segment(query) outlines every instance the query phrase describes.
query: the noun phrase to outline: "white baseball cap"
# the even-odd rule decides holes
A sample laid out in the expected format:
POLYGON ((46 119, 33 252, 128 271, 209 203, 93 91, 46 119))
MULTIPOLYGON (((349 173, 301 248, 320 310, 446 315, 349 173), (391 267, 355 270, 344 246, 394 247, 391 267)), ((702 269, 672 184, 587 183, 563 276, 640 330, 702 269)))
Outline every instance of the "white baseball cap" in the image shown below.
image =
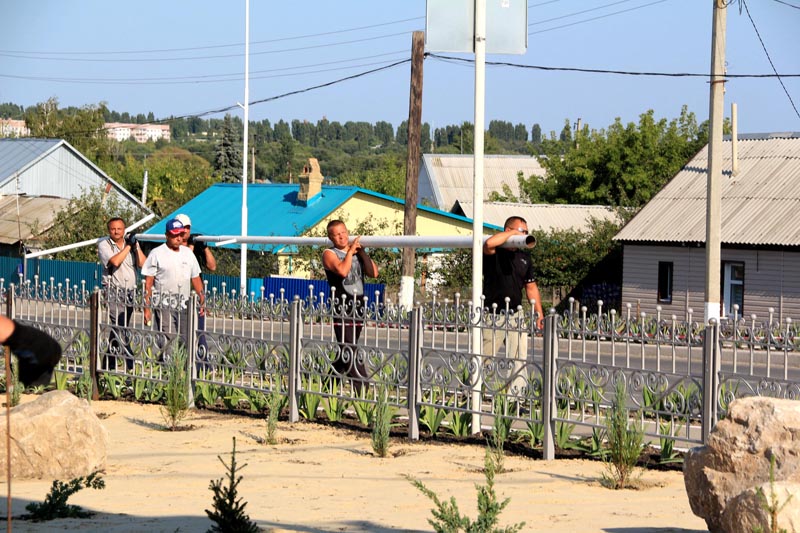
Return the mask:
POLYGON ((179 214, 174 217, 174 218, 180 221, 183 225, 184 226, 191 226, 191 220, 187 215, 183 214, 179 214))

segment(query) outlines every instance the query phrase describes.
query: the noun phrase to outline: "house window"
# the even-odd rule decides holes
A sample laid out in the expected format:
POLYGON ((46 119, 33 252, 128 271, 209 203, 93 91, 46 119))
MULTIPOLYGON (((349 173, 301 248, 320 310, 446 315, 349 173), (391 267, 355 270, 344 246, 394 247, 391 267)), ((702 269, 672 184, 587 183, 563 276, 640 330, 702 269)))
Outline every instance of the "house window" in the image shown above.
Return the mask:
POLYGON ((673 262, 658 262, 658 291, 657 298, 659 303, 672 303, 673 283, 673 262))
POLYGON ((734 311, 733 306, 738 305, 738 312, 740 317, 743 312, 744 280, 745 264, 741 262, 723 262, 723 312, 725 316, 732 315, 734 311))

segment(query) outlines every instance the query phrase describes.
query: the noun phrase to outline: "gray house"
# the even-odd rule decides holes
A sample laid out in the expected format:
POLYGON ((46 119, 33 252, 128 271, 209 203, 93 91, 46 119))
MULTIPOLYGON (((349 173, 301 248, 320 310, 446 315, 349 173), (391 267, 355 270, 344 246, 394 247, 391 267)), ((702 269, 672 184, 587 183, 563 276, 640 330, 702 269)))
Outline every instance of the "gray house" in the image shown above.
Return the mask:
POLYGON ((146 213, 151 212, 143 203, 105 173, 66 141, 57 139, 5 138, 0 140, 0 249, 5 255, 18 253, 20 242, 35 248, 32 238, 51 227, 56 214, 68 205, 70 199, 78 197, 92 189, 101 188, 109 196, 116 196, 122 204, 146 213))
MULTIPOLYGON (((754 315, 766 318, 772 308, 776 319, 800 318, 800 149, 800 133, 747 134, 738 136, 738 172, 733 172, 732 143, 728 138, 723 144, 721 200, 721 316, 731 317, 737 304, 740 317, 754 315)), ((652 313, 661 305, 662 314, 684 316, 690 308, 701 317, 704 308, 706 187, 708 151, 707 145, 667 183, 614 238, 624 246, 622 303, 630 303, 641 311, 652 313)))

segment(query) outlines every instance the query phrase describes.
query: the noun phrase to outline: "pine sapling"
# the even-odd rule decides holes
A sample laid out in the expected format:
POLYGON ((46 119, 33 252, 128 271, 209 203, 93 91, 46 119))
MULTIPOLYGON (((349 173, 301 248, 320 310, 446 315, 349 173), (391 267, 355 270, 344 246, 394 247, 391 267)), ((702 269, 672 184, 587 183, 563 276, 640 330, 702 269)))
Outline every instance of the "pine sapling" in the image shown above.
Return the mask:
POLYGON ((209 487, 213 494, 213 510, 204 510, 208 516, 215 524, 207 531, 217 533, 237 532, 248 533, 255 533, 261 530, 249 517, 245 510, 247 502, 242 502, 242 498, 238 497, 238 486, 244 476, 237 475, 240 470, 247 466, 246 464, 239 466, 236 460, 236 440, 233 436, 233 447, 230 464, 226 463, 219 455, 218 458, 227 471, 227 485, 223 485, 224 477, 211 482, 209 487))
POLYGON ((66 483, 57 480, 53 481, 50 491, 45 498, 44 502, 40 503, 32 502, 25 507, 31 513, 23 517, 35 521, 45 521, 60 518, 90 518, 94 513, 84 511, 80 506, 67 504, 68 497, 84 488, 105 489, 105 482, 97 471, 88 476, 75 478, 66 483))

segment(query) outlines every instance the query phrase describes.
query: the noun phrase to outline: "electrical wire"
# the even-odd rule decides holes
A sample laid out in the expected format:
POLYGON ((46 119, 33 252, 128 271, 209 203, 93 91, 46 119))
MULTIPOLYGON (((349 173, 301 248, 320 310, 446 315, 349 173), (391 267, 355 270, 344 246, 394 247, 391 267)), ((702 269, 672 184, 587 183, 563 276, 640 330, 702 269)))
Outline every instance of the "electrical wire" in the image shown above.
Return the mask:
MULTIPOLYGON (((215 59, 236 58, 245 56, 243 51, 243 53, 203 56, 173 57, 161 58, 140 58, 122 59, 116 58, 102 59, 80 58, 41 57, 4 53, 0 53, 0 56, 23 59, 76 62, 103 63, 114 62, 112 63, 129 62, 151 62, 155 63, 160 62, 191 61, 209 59, 215 59)), ((300 51, 359 43, 404 35, 409 35, 410 31, 396 33, 372 37, 307 46, 255 52, 250 51, 250 56, 282 53, 300 51)))
POLYGON ((547 32, 593 21, 640 9, 668 1, 666 0, 657 0, 647 4, 599 16, 554 27, 528 33, 528 36, 530 36, 547 32))
POLYGON ((800 118, 800 114, 793 100, 780 75, 778 75, 777 71, 758 29, 751 15, 747 4, 745 0, 740 0, 750 21, 773 71, 785 93, 796 115, 800 118))
MULTIPOLYGON (((0 78, 23 79, 38 81, 44 81, 85 84, 147 85, 156 84, 183 83, 201 83, 239 81, 243 79, 244 72, 237 73, 213 74, 190 76, 143 78, 139 77, 133 78, 67 78, 36 76, 24 76, 0 74, 0 78)), ((400 54, 407 54, 408 50, 398 50, 385 53, 327 62, 272 69, 252 71, 252 74, 263 74, 276 72, 296 70, 318 66, 324 66, 345 63, 360 60, 400 54)), ((335 69, 324 69, 298 73, 294 75, 332 71, 379 64, 383 62, 373 62, 339 67, 335 69)), ((263 79, 277 76, 251 76, 251 79, 263 79)))
POLYGON ((800 6, 792 4, 784 0, 773 0, 777 2, 796 9, 800 10, 800 6))
POLYGON ((560 16, 531 23, 528 24, 528 27, 554 21, 559 20, 586 13, 599 10, 616 5, 628 2, 632 0, 619 0, 619 1, 604 5, 565 15, 560 16))
MULTIPOLYGON (((0 53, 31 54, 70 55, 101 55, 124 54, 138 54, 191 51, 235 47, 241 47, 246 43, 234 43, 232 44, 214 45, 180 48, 155 49, 117 51, 90 51, 84 52, 68 51, 51 51, 45 52, 17 50, 0 50, 0 53)), ((408 22, 423 19, 426 17, 413 17, 411 18, 370 25, 325 32, 265 40, 253 41, 249 44, 254 45, 264 44, 332 35, 351 32, 408 22)))
MULTIPOLYGON (((679 73, 644 71, 628 71, 604 69, 594 69, 570 67, 553 67, 537 65, 527 65, 508 62, 486 61, 486 66, 502 66, 547 71, 557 71, 587 73, 623 75, 632 76, 667 77, 688 77, 711 78, 711 75, 706 73, 679 73)), ((791 78, 799 78, 800 74, 776 74, 726 74, 726 78, 778 78, 782 77, 791 78)), ((445 61, 461 63, 474 63, 474 59, 446 56, 428 52, 425 56, 445 61)))

